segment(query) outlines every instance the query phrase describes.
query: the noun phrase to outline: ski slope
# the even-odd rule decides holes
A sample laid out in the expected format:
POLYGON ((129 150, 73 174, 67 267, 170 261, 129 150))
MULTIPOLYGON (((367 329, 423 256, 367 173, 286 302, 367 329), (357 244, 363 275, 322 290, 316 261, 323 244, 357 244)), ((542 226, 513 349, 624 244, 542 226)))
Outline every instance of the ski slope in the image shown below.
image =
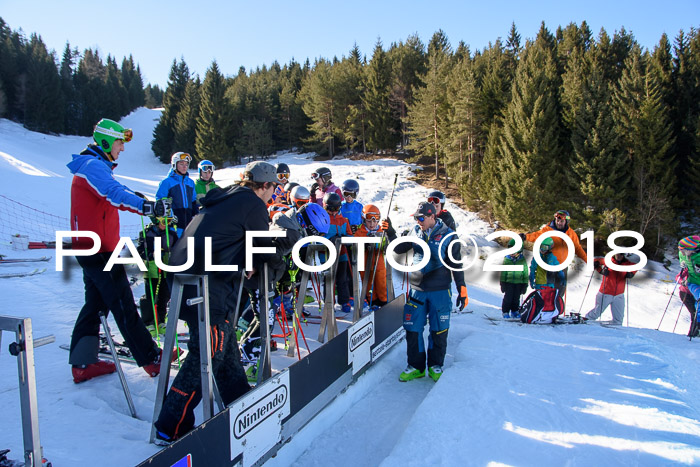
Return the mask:
MULTIPOLYGON (((499 317, 501 297, 497 273, 483 273, 484 259, 501 248, 483 238, 493 230, 474 214, 463 211, 448 200, 447 209, 454 214, 460 235, 472 234, 479 248, 474 266, 466 274, 469 296, 468 313, 452 315, 445 372, 438 384, 427 378, 400 384, 397 377, 405 366, 405 343, 399 343, 289 442, 268 464, 309 466, 488 465, 691 465, 700 463, 700 346, 700 342, 687 340, 689 317, 685 309, 679 315, 680 300, 674 295, 660 329, 656 329, 673 290, 672 280, 679 267, 674 260, 670 271, 651 261, 629 284, 629 326, 613 328, 596 325, 524 326, 508 322, 491 323, 485 316, 499 317)), ((54 334, 57 342, 35 350, 40 429, 44 455, 57 467, 80 465, 120 466, 137 464, 159 450, 147 443, 157 381, 136 367, 124 365, 139 419, 131 418, 116 374, 75 385, 72 381, 66 353, 57 346, 69 342, 74 320, 84 300, 80 268, 57 273, 51 260, 45 273, 25 278, 0 279, 3 305, 0 315, 32 318, 35 337, 54 334)), ((37 135, 8 120, 0 120, 0 194, 34 209, 64 218, 68 227, 71 176, 64 165, 91 140, 85 137, 37 135)), ((413 166, 393 160, 313 162, 311 154, 285 153, 270 161, 288 163, 293 181, 310 186, 309 174, 320 165, 331 167, 337 185, 347 178, 356 178, 361 186, 359 202, 375 204, 386 214, 395 173, 399 175, 390 216, 398 232, 414 224, 410 215, 430 191, 410 181, 413 166)), ((134 137, 120 157, 115 177, 130 188, 152 196, 170 168, 153 158, 149 142, 160 112, 141 108, 123 119, 123 124, 134 129, 134 137)), ((16 359, 6 351, 15 336, 4 332, 0 354, 0 449, 11 448, 10 459, 23 459, 16 359)), ((568 310, 586 312, 593 304, 600 276, 591 277, 578 260, 569 273, 568 310)), ((16 257, 54 256, 55 250, 12 251, 5 236, 0 239, 0 254, 16 257)), ((242 166, 216 170, 215 179, 222 186, 236 181, 242 166)), ((29 264, 0 265, 0 272, 29 271, 37 267, 29 264)), ((140 216, 122 213, 122 225, 140 227, 140 216)), ((140 284, 133 293, 139 297, 144 288, 140 284)), ((612 319, 608 309, 601 319, 612 319)))

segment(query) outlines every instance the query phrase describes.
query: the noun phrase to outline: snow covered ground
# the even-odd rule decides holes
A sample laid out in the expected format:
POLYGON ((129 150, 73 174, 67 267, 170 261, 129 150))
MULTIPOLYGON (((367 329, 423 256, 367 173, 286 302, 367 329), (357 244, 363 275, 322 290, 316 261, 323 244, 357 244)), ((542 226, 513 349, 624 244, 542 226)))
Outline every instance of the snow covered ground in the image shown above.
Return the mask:
MULTIPOLYGON (((687 311, 683 311, 672 334, 681 304, 676 295, 672 300, 659 332, 655 331, 673 290, 677 262, 668 271, 652 261, 629 283, 629 326, 618 328, 589 325, 523 326, 505 321, 494 324, 483 316, 500 317, 501 295, 496 274, 482 272, 483 260, 500 247, 483 239, 492 230, 472 213, 464 212, 448 201, 447 209, 454 213, 460 235, 473 234, 479 247, 477 263, 466 274, 470 300, 467 314, 453 314, 444 375, 437 384, 427 378, 408 383, 398 383, 398 375, 405 366, 405 343, 399 343, 268 462, 271 465, 657 465, 700 464, 700 341, 689 342, 685 335, 690 325, 687 311)), ((129 364, 124 367, 140 420, 131 418, 116 374, 75 386, 70 375, 67 352, 57 346, 69 342, 74 320, 83 302, 82 278, 78 268, 66 274, 54 272, 54 261, 47 263, 48 270, 34 277, 0 279, 3 302, 0 316, 32 317, 34 336, 56 335, 56 343, 35 349, 40 428, 45 457, 56 467, 77 465, 132 466, 154 454, 158 448, 147 443, 157 380, 129 364)), ((65 166, 91 139, 71 136, 57 137, 28 132, 17 124, 0 119, 0 194, 43 213, 63 218, 68 227, 71 176, 65 166)), ((414 223, 410 215, 429 191, 409 180, 412 166, 392 160, 314 162, 310 154, 284 154, 270 162, 286 162, 292 170, 291 180, 310 186, 309 175, 318 165, 330 166, 337 184, 354 177, 361 185, 360 202, 376 204, 384 214, 387 211, 394 173, 400 174, 390 215, 399 232, 414 223)), ((151 155, 150 136, 159 116, 159 111, 140 109, 128 116, 121 123, 134 129, 134 140, 127 144, 115 173, 119 181, 152 197, 169 168, 151 155)), ((11 448, 11 459, 23 459, 16 359, 6 351, 14 336, 4 332, 0 351, 0 449, 11 448)), ((585 312, 592 307, 600 280, 595 276, 586 294, 590 276, 579 261, 569 273, 568 310, 585 312)), ((15 257, 39 257, 54 254, 53 250, 10 251, 8 233, 30 233, 30 240, 51 240, 52 238, 35 238, 32 232, 13 232, 12 222, 3 220, 0 253, 15 257)), ((215 172, 215 179, 224 185, 237 180, 242 167, 229 168, 215 172)), ((140 228, 140 217, 132 214, 123 214, 123 230, 140 228)), ((0 265, 0 273, 32 270, 36 265, 0 265)), ((34 211, 19 211, 14 216, 33 222, 34 211)), ((0 197, 0 211, 12 204, 0 197)), ((612 319, 607 310, 602 319, 612 319)))

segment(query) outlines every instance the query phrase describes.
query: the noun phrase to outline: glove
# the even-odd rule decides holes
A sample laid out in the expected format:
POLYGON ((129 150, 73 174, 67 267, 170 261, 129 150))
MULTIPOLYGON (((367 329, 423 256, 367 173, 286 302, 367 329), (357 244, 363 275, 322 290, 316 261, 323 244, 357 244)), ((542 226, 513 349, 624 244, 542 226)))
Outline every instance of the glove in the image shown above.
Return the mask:
POLYGON ((609 270, 606 266, 602 266, 601 270, 601 274, 604 276, 608 276, 609 274, 609 270))
POLYGON ((626 279, 627 278, 632 278, 634 276, 634 272, 630 271, 625 274, 626 279))
POLYGON ((391 222, 390 218, 386 218, 381 224, 382 229, 386 232, 389 237, 394 237, 396 236, 396 232, 391 223, 391 222))
POLYGON ((468 299, 466 286, 463 285, 459 287, 459 295, 456 301, 456 305, 459 311, 465 310, 464 309, 468 303, 468 299))
POLYGON ((402 237, 406 236, 410 233, 410 229, 406 229, 402 231, 401 235, 402 237))
POLYGON ((154 202, 148 201, 144 201, 142 210, 143 210, 144 215, 149 216, 155 215, 157 217, 172 217, 171 200, 167 198, 163 198, 154 202))
POLYGON ((523 242, 526 242, 526 234, 522 233, 519 233, 519 236, 523 242))
POLYGON ((685 267, 683 267, 680 272, 676 275, 676 282, 680 283, 680 284, 685 286, 687 284, 688 274, 688 269, 685 267))
POLYGON ((320 187, 319 186, 317 183, 313 183, 309 191, 310 191, 310 194, 315 197, 316 190, 320 187))
POLYGON ((358 228, 358 226, 356 225, 351 225, 351 230, 354 235, 357 232, 358 228))
POLYGON ((505 284, 504 282, 500 282, 500 289, 502 293, 505 293, 505 284))

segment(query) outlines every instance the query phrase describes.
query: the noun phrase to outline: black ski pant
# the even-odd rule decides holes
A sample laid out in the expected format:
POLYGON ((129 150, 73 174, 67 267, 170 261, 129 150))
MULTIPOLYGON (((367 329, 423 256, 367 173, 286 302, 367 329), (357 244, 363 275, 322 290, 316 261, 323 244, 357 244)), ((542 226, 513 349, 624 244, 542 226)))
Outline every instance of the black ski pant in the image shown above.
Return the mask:
POLYGON ((694 325, 696 318, 696 301, 692 293, 688 292, 684 290, 679 290, 679 296, 683 304, 688 310, 691 316, 691 321, 690 328, 688 334, 689 336, 693 333, 694 325))
POLYGON ((141 316, 144 324, 149 325, 154 324, 154 307, 152 297, 155 297, 155 315, 157 315, 159 325, 165 323, 165 319, 167 314, 167 307, 170 296, 170 289, 166 280, 164 271, 160 271, 161 278, 145 278, 145 297, 141 299, 140 306, 141 316))
MULTIPOLYGON (((564 276, 564 281, 561 280, 557 273, 554 284, 554 288, 559 292, 559 295, 562 299, 565 307, 566 303, 566 292, 568 280, 568 268, 563 270, 564 276)), ((562 310, 562 314, 563 312, 566 310, 562 310)))
MULTIPOLYGON (((163 407, 155 424, 157 430, 165 434, 172 439, 180 438, 194 427, 195 423, 194 409, 202 399, 199 335, 199 326, 196 320, 188 320, 190 335, 187 355, 165 399, 163 407)), ((251 389, 241 363, 234 325, 227 320, 210 328, 212 367, 212 372, 224 404, 228 405, 251 389)))
POLYGON ((142 366, 152 363, 157 357, 159 350, 140 317, 136 307, 128 278, 123 265, 115 264, 110 271, 103 271, 111 253, 100 253, 90 256, 78 256, 77 260, 83 270, 83 278, 85 286, 85 303, 76 320, 71 339, 69 363, 73 365, 85 365, 96 363, 98 359, 99 337, 101 323, 99 313, 104 311, 105 315, 111 312, 120 332, 138 365, 142 366))
POLYGON ((519 310, 520 306, 520 298, 525 284, 520 284, 504 282, 502 286, 502 290, 504 293, 502 304, 502 313, 508 313, 519 310))

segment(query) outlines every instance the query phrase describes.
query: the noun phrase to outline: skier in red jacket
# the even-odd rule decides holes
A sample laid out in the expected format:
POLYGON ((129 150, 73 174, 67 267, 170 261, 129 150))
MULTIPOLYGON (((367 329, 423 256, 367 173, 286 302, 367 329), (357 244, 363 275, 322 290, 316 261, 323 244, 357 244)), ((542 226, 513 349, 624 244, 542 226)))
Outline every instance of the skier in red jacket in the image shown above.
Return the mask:
MULTIPOLYGON (((613 317, 612 324, 621 325, 623 321, 625 310, 624 294, 627 279, 633 277, 636 272, 625 272, 612 270, 605 265, 604 258, 594 258, 594 269, 604 276, 598 293, 596 299, 595 307, 586 314, 584 320, 596 320, 610 305, 613 317)), ((635 264, 626 259, 624 253, 618 253, 612 257, 612 263, 616 265, 627 266, 635 264)))

